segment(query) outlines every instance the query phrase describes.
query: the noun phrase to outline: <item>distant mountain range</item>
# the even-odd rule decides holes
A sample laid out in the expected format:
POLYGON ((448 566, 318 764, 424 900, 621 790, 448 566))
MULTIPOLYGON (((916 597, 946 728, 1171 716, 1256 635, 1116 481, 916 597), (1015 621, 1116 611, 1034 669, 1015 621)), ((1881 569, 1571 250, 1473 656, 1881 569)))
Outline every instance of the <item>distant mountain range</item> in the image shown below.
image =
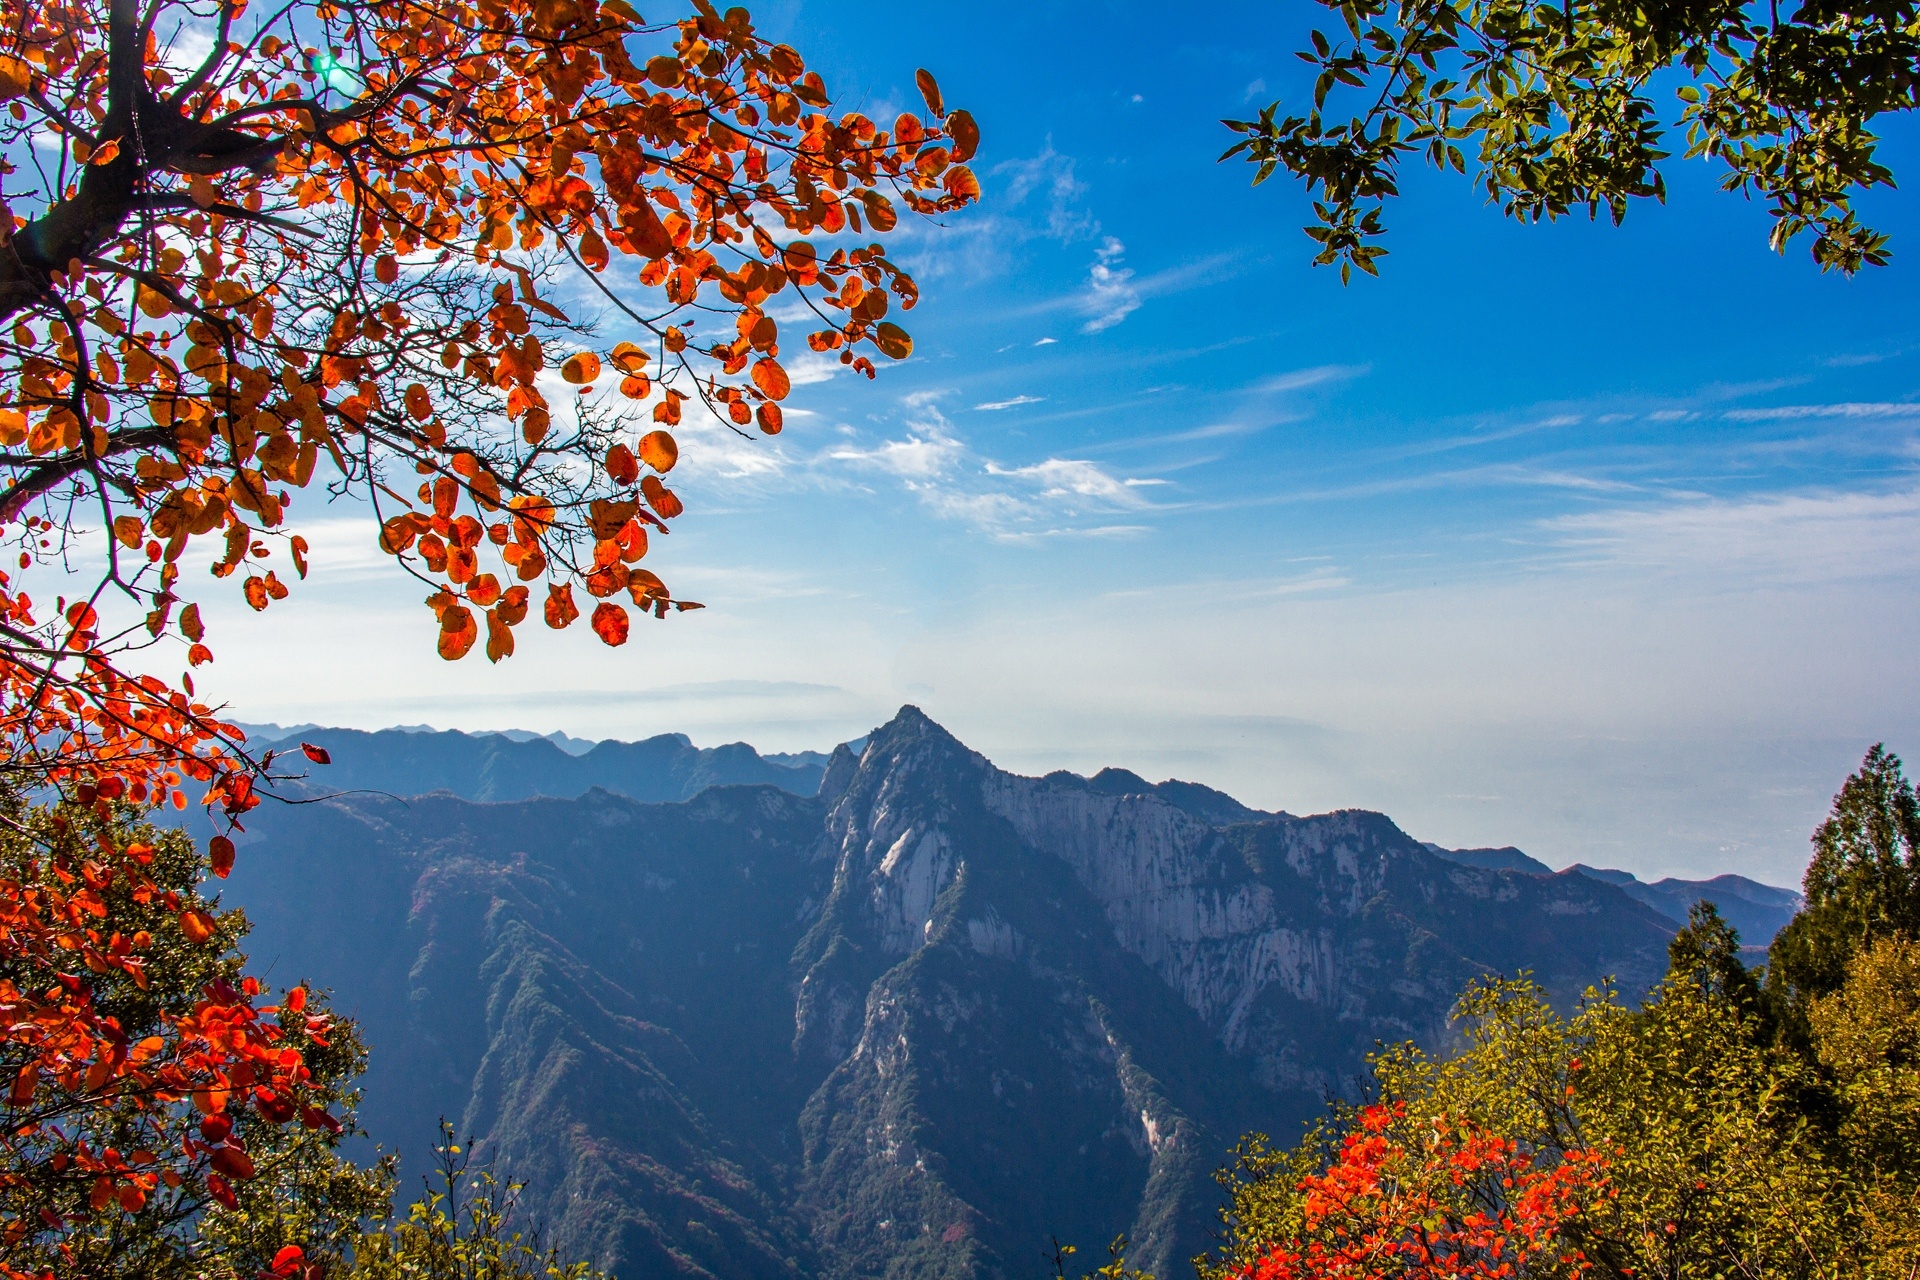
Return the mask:
MULTIPOLYGON (((471 734, 411 725, 373 732, 308 725, 284 726, 246 725, 256 751, 278 750, 305 769, 295 749, 303 740, 327 748, 335 761, 329 768, 309 771, 311 788, 326 794, 363 791, 409 796, 444 790, 462 798, 481 801, 579 797, 595 787, 645 802, 689 800, 710 786, 765 783, 804 797, 816 794, 830 756, 823 752, 761 753, 741 742, 701 750, 684 734, 665 734, 637 742, 584 740, 558 732, 541 736, 521 729, 471 734)), ((1647 885, 1628 872, 1576 864, 1565 870, 1611 883, 1674 922, 1684 923, 1694 901, 1712 901, 1750 946, 1763 948, 1801 906, 1801 894, 1732 874, 1699 881, 1669 878, 1647 885)), ((1129 770, 1108 768, 1086 782, 1104 794, 1155 794, 1203 821, 1221 825, 1283 815, 1251 809, 1223 793, 1199 784, 1171 780, 1154 785, 1129 770)), ((1427 850, 1459 864, 1543 876, 1561 874, 1515 847, 1452 849, 1426 842, 1427 850)), ((865 739, 846 744, 858 752, 865 739)))
POLYGON ((472 801, 510 801, 538 797, 575 798, 596 787, 645 802, 688 800, 715 785, 768 784, 798 795, 816 795, 827 757, 815 752, 763 757, 745 742, 697 749, 684 734, 663 734, 636 743, 610 740, 589 744, 562 734, 543 737, 520 731, 476 734, 408 727, 371 732, 306 725, 283 730, 278 726, 252 726, 248 746, 257 752, 279 750, 289 764, 308 773, 309 789, 326 793, 373 792, 403 797, 445 791, 472 801), (308 766, 297 749, 302 741, 326 748, 333 762, 322 769, 308 766))
POLYGON ((1575 864, 1558 873, 1544 863, 1511 846, 1497 848, 1447 849, 1428 843, 1426 849, 1459 864, 1539 876, 1577 874, 1611 884, 1680 925, 1686 922, 1690 908, 1702 899, 1713 903, 1750 949, 1764 949, 1804 903, 1803 895, 1793 890, 1767 885, 1736 874, 1725 874, 1706 880, 1686 880, 1670 877, 1648 884, 1626 871, 1575 864))
POLYGON ((1239 1133, 1261 1129, 1289 1141, 1329 1092, 1352 1086, 1379 1041, 1442 1042, 1453 997, 1475 974, 1530 970, 1562 1001, 1609 975, 1632 997, 1662 973, 1673 919, 1602 877, 1481 866, 1413 840, 1382 815, 1354 810, 1309 817, 1255 811, 1210 788, 1113 771, 1029 778, 1001 771, 910 707, 854 749, 787 764, 738 745, 701 751, 676 734, 569 754, 554 743, 492 735, 301 730, 334 756, 307 784, 347 794, 256 811, 227 895, 251 917, 253 965, 276 981, 316 980, 362 1025, 371 1048, 362 1122, 417 1171, 440 1115, 481 1139, 559 1246, 632 1280, 671 1276, 763 1280, 1011 1280, 1043 1271, 1050 1238, 1097 1245, 1126 1230, 1138 1265, 1171 1277, 1209 1243, 1218 1191, 1209 1177, 1239 1133))

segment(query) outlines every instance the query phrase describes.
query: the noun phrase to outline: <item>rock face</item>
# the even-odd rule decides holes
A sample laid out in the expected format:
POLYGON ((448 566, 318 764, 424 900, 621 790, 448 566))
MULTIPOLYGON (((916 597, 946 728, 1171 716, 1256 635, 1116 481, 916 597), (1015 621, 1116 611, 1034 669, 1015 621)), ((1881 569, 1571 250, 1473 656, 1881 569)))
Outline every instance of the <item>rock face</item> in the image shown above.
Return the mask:
POLYGON ((373 1053, 362 1119, 387 1144, 420 1153, 443 1114, 486 1141, 558 1244, 622 1275, 1000 1280, 1041 1271, 1052 1237, 1094 1246, 1125 1230, 1137 1264, 1170 1277, 1207 1246, 1217 1195, 1209 1176, 1243 1130, 1289 1138, 1382 1039, 1440 1041, 1454 993, 1476 973, 1529 969, 1565 997, 1610 974, 1634 992, 1662 971, 1669 922, 1605 882, 1465 867, 1436 856, 1376 813, 1262 814, 1193 784, 1151 784, 1121 771, 1030 779, 1001 772, 910 707, 853 752, 835 752, 812 798, 761 786, 716 787, 683 804, 645 804, 597 790, 577 799, 478 804, 448 796, 364 797, 266 812, 231 884, 257 926, 249 949, 277 981, 312 976, 363 1024, 373 1053))

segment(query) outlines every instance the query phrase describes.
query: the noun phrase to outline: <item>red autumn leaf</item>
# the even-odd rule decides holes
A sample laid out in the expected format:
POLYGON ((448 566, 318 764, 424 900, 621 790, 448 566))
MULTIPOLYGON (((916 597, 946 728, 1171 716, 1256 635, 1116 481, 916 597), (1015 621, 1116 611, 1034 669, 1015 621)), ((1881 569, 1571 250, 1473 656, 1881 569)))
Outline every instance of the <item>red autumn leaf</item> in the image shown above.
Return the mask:
POLYGON ((949 114, 943 123, 954 143, 952 158, 956 164, 970 160, 977 153, 980 135, 978 127, 970 113, 962 108, 949 114))
POLYGON ((638 463, 632 450, 624 444, 616 443, 610 447, 606 456, 605 465, 608 476, 619 485, 631 485, 637 480, 639 473, 638 463))
POLYGON ((249 1180, 256 1176, 256 1168, 249 1154, 233 1145, 222 1145, 214 1148, 210 1154, 210 1163, 221 1175, 238 1180, 249 1180))
POLYGON ((609 646, 617 647, 627 642, 630 624, 628 615, 623 606, 610 602, 603 602, 595 608, 590 624, 594 632, 609 646))
POLYGON ((209 842, 209 856, 210 868, 215 876, 224 879, 229 875, 234 864, 236 852, 234 842, 226 836, 214 836, 209 842))
POLYGON ((783 427, 783 414, 779 405, 769 402, 759 405, 756 411, 760 428, 765 434, 772 435, 779 434, 783 427))
POLYGON ((208 1191, 215 1201, 230 1211, 238 1208, 238 1200, 227 1181, 218 1174, 209 1174, 206 1179, 208 1191))

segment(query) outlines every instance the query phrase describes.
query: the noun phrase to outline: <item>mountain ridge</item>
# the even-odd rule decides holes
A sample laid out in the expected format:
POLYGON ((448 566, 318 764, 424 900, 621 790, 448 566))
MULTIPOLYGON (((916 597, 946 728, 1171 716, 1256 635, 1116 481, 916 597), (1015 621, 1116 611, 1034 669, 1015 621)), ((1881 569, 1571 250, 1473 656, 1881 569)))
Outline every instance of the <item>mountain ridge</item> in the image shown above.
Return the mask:
MULTIPOLYGON (((710 786, 689 799, 650 804, 600 788, 572 798, 351 795, 256 813, 227 894, 255 924, 249 947, 277 980, 312 977, 361 1025, 372 1050, 362 1117, 368 1129, 414 1154, 446 1114, 519 1179, 554 1243, 628 1277, 734 1275, 766 1280, 1005 1280, 1042 1266, 1050 1237, 1095 1242, 1127 1229, 1138 1263, 1163 1275, 1209 1244, 1216 1190, 1209 1175, 1237 1134, 1254 1128, 1286 1136, 1359 1072, 1379 1040, 1442 1041, 1453 995, 1476 974, 1532 969, 1561 1001, 1612 974, 1631 995, 1660 974, 1671 923, 1614 887, 1580 876, 1542 878, 1449 863, 1377 813, 1262 814, 1193 784, 1146 784, 1135 775, 1007 774, 910 706, 854 750, 836 748, 810 797, 763 784, 710 786)), ((334 759, 351 771, 364 738, 343 738, 334 759)))

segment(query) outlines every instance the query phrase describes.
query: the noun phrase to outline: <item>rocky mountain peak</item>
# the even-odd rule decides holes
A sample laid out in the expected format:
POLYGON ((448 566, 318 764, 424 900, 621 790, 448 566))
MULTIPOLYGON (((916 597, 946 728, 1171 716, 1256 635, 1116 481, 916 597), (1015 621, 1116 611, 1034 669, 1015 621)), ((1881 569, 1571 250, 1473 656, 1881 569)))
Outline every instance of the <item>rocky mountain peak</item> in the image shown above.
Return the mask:
MULTIPOLYGON (((1474 975, 1528 969, 1564 997, 1610 974, 1637 991, 1661 972, 1670 925, 1616 888, 1584 876, 1537 877, 1445 861, 1377 813, 1264 814, 1194 783, 1152 783, 1126 770, 1028 777, 1001 770, 910 706, 854 750, 842 746, 826 762, 818 797, 747 784, 709 787, 683 803, 650 804, 607 793, 484 804, 445 793, 408 801, 365 796, 262 812, 230 893, 256 923, 255 960, 332 988, 341 1011, 361 1018, 374 1054, 366 1086, 368 1127, 412 1153, 442 1113, 483 1138, 561 1247, 618 1273, 759 1280, 1005 1280, 1033 1272, 1050 1237, 1089 1242, 1128 1232, 1137 1264, 1164 1275, 1206 1246, 1217 1195, 1209 1176, 1238 1132, 1290 1133, 1385 1040, 1440 1040, 1454 994, 1474 975)), ((689 757, 675 748, 660 767, 762 768, 725 750, 689 757)), ((335 760, 364 749, 400 770, 404 743, 342 739, 335 760)), ((505 787, 495 753, 474 759, 505 787)))

